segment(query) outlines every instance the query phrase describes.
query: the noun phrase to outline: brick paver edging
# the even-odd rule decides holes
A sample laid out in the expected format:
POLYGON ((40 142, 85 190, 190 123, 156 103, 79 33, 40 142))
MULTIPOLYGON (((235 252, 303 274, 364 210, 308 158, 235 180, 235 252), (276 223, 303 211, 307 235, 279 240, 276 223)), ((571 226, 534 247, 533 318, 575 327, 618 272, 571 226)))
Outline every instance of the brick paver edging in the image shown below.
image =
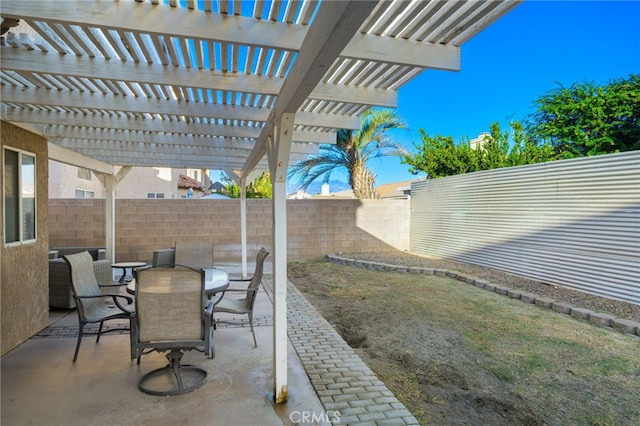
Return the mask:
MULTIPOLYGON (((288 282, 287 294, 288 337, 302 363, 311 382, 330 420, 340 419, 333 424, 340 425, 419 425, 418 421, 364 362, 312 305, 306 299, 294 285, 288 282)), ((270 298, 273 293, 271 278, 264 278, 262 284, 270 298)))
POLYGON ((331 254, 326 256, 330 262, 370 269, 429 275, 446 276, 489 291, 541 307, 550 309, 556 312, 568 315, 573 318, 586 321, 594 325, 606 327, 614 329, 625 334, 640 336, 640 323, 608 314, 596 312, 583 308, 573 306, 567 303, 520 290, 514 289, 504 286, 495 284, 477 277, 469 276, 457 271, 417 267, 411 267, 400 265, 393 265, 362 260, 352 259, 331 254))

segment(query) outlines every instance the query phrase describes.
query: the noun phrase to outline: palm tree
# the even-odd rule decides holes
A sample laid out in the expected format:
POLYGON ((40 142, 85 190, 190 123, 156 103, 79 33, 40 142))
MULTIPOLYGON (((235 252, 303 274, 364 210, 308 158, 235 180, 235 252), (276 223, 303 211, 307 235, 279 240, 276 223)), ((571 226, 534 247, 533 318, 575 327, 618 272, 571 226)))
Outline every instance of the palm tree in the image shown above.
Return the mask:
POLYGON ((370 199, 381 198, 374 187, 376 177, 366 165, 369 160, 385 156, 399 156, 407 153, 403 146, 389 138, 386 132, 392 129, 406 128, 405 123, 395 111, 387 109, 369 109, 362 114, 361 125, 358 131, 342 129, 337 132, 337 144, 320 144, 318 154, 300 162, 290 168, 288 175, 293 181, 297 181, 302 189, 307 189, 310 184, 317 179, 324 176, 324 182, 328 182, 332 173, 345 168, 348 173, 349 183, 353 190, 355 197, 361 199, 370 199))

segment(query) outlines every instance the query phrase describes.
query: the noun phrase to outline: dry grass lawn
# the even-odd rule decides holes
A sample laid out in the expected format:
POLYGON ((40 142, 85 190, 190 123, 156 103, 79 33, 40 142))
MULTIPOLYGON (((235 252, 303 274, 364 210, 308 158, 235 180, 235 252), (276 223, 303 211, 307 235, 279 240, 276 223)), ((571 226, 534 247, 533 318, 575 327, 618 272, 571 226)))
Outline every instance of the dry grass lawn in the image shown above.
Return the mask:
POLYGON ((579 321, 565 315, 514 300, 444 277, 405 274, 369 270, 317 261, 289 264, 289 278, 303 293, 423 424, 542 425, 640 425, 640 339, 579 321))

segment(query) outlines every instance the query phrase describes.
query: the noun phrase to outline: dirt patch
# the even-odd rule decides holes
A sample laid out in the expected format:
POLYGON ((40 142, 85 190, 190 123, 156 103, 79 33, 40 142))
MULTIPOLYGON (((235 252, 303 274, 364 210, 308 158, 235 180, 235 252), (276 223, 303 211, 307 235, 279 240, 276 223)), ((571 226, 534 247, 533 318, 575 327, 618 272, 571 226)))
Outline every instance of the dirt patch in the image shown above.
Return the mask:
POLYGON ((582 424, 603 425, 640 424, 640 339, 596 327, 534 306, 528 305, 446 278, 373 271, 321 262, 303 262, 289 265, 289 278, 419 420, 422 424, 451 425, 517 425, 582 424))
MULTIPOLYGON (((378 372, 385 383, 391 382, 393 388, 400 389, 403 396, 408 396, 411 401, 409 405, 426 424, 475 424, 489 425, 510 424, 543 425, 544 421, 527 402, 505 391, 496 376, 484 369, 478 361, 479 354, 469 351, 464 343, 464 339, 457 333, 434 327, 415 321, 409 321, 398 331, 397 338, 398 342, 387 350, 382 350, 376 345, 376 355, 372 357, 369 351, 360 351, 361 357, 370 365, 373 370, 378 372), (400 341, 408 344, 399 345, 400 341)), ((376 339, 370 331, 371 339, 376 339)))

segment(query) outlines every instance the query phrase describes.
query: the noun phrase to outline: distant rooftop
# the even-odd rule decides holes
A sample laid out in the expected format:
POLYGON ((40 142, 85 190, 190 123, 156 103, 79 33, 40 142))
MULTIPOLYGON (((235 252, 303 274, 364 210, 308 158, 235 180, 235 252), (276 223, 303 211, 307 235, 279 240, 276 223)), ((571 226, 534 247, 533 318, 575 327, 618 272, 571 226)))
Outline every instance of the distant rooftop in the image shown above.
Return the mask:
POLYGON ((202 190, 202 183, 186 175, 182 174, 180 174, 178 182, 178 188, 181 189, 188 189, 190 188, 195 189, 202 190))

